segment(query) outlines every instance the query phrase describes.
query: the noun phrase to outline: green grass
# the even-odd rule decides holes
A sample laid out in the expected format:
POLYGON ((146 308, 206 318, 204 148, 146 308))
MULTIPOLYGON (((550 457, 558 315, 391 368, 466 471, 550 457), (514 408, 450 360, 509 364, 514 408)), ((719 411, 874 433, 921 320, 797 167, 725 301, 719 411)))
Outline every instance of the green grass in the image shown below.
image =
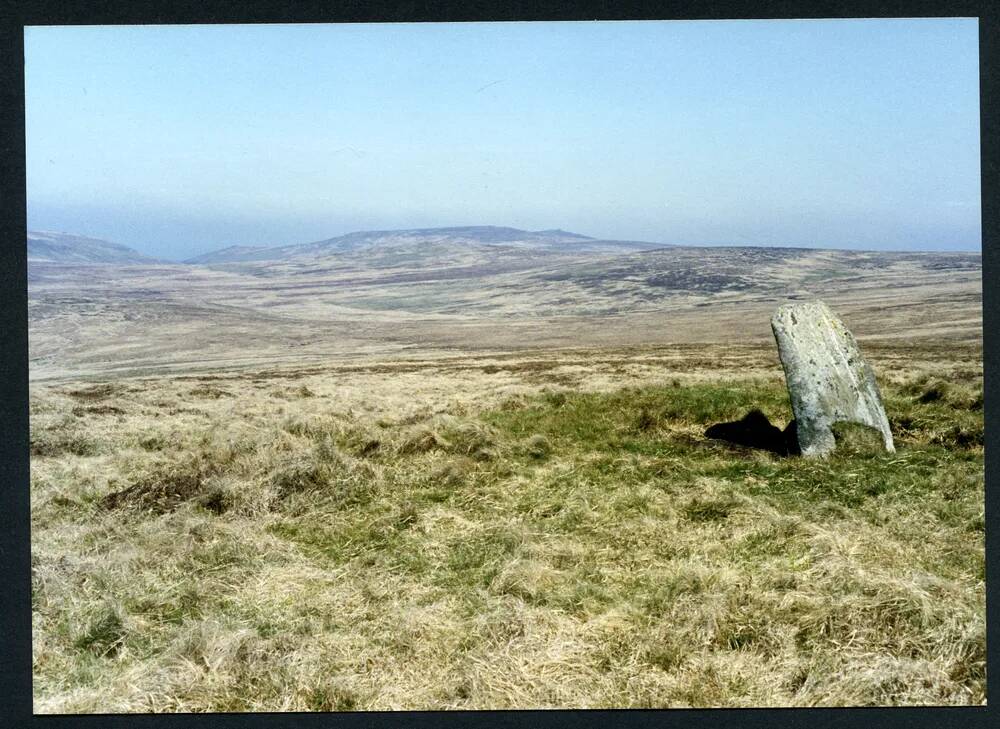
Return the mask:
MULTIPOLYGON (((882 383, 898 449, 893 455, 871 448, 863 433, 842 430, 837 451, 827 459, 786 458, 706 440, 704 427, 758 408, 780 427, 791 417, 782 380, 725 379, 597 392, 558 390, 518 398, 493 409, 374 421, 317 409, 276 418, 265 412, 182 427, 120 425, 89 434, 96 447, 78 453, 67 433, 86 432, 56 416, 34 432, 40 458, 33 473, 35 661, 36 703, 50 711, 230 710, 907 704, 982 703, 985 693, 982 404, 980 379, 958 376, 882 383)), ((323 399, 313 381, 296 391, 311 403, 323 399)))

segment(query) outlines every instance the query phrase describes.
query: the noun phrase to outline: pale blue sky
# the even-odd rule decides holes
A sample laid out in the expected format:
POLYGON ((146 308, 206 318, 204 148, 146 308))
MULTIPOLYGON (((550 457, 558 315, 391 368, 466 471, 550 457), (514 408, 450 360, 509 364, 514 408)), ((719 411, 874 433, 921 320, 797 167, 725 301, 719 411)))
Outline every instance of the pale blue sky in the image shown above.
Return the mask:
POLYGON ((146 253, 176 259, 230 245, 284 244, 322 239, 354 230, 484 224, 534 229, 563 228, 592 236, 696 244, 787 245, 854 248, 980 250, 978 31, 975 19, 510 23, 441 24, 44 27, 25 30, 28 228, 82 233, 122 242, 146 253))

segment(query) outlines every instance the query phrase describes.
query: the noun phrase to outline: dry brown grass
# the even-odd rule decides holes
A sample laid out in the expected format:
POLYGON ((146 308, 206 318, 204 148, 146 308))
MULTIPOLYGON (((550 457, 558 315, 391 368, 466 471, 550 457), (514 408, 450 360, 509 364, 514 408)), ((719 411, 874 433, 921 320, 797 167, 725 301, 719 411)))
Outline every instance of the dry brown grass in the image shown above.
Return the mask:
MULTIPOLYGON (((982 257, 969 254, 923 254, 777 249, 675 248, 624 255, 490 251, 459 245, 446 254, 432 246, 399 258, 391 250, 348 253, 296 264, 275 262, 210 268, 183 265, 121 266, 70 266, 34 263, 29 283, 30 365, 34 379, 133 374, 185 374, 197 369, 212 377, 223 371, 307 363, 323 367, 335 359, 348 364, 405 356, 447 358, 455 354, 535 350, 549 362, 482 361, 487 371, 508 372, 511 364, 572 386, 577 375, 570 355, 562 366, 550 356, 555 349, 739 342, 770 343, 769 317, 778 304, 790 299, 823 298, 839 312, 858 337, 892 337, 899 346, 916 341, 941 345, 979 342, 982 330, 982 257)), ((203 384, 193 398, 229 397, 218 381, 203 384)))
POLYGON ((777 423, 789 417, 779 368, 771 348, 578 351, 574 362, 537 355, 346 367, 322 367, 35 386, 32 396, 32 559, 35 710, 39 712, 247 711, 576 707, 973 704, 985 701, 981 354, 974 348, 908 350, 872 344, 868 349, 882 378, 899 452, 890 456, 845 446, 832 460, 810 463, 720 445, 701 438, 705 425, 759 406, 777 423))

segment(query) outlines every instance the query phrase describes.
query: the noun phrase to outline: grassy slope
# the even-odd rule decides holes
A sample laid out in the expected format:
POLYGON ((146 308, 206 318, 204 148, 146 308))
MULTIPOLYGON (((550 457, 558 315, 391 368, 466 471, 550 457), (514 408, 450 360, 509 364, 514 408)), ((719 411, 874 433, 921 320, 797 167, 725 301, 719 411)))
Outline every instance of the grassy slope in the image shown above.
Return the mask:
POLYGON ((157 379, 50 391, 33 398, 33 573, 35 698, 37 711, 189 711, 965 703, 985 700, 981 367, 940 369, 940 382, 904 368, 882 382, 899 451, 880 455, 850 433, 835 456, 823 462, 781 458, 704 440, 704 426, 759 407, 780 426, 790 417, 781 378, 719 371, 712 377, 666 379, 615 389, 541 385, 476 406, 446 398, 435 406, 372 410, 338 407, 338 382, 331 377, 198 384, 182 393, 157 379))

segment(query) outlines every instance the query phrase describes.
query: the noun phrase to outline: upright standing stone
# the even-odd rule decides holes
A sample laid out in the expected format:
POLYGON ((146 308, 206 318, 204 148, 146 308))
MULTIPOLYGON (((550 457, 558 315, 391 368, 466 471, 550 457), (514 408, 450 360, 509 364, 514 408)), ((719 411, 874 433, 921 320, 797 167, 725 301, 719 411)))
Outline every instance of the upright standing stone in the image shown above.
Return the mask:
POLYGON ((853 422, 873 427, 880 432, 886 449, 893 453, 894 445, 888 421, 873 372, 862 356, 854 338, 839 318, 821 301, 781 305, 772 317, 771 324, 777 343, 797 428, 797 440, 804 456, 819 456, 827 454, 835 448, 835 439, 831 427, 835 422, 853 422))

